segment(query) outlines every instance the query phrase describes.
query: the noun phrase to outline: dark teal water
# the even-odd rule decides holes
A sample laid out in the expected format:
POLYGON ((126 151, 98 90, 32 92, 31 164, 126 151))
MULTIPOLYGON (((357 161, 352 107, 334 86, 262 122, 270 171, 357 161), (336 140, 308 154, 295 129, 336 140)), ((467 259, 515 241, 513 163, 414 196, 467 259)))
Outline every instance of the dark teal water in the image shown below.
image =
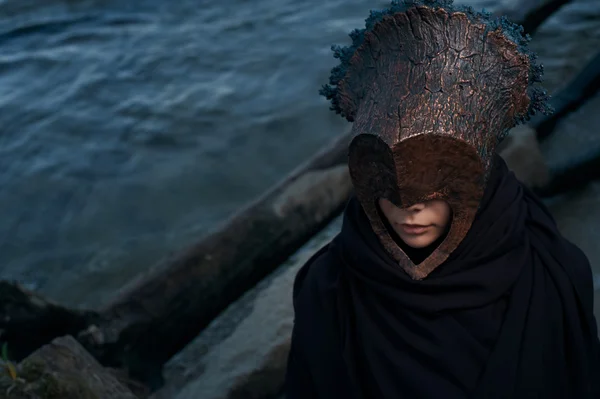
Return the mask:
MULTIPOLYGON (((335 62, 328 47, 333 43, 347 43, 347 32, 362 25, 369 9, 381 7, 388 2, 359 0, 308 0, 142 1, 62 1, 0 0, 0 249, 0 278, 17 280, 61 302, 82 305, 98 305, 136 274, 147 269, 162 257, 201 237, 250 199, 262 193, 347 126, 343 120, 329 111, 327 102, 316 94, 335 62)), ((548 61, 550 84, 557 86, 578 67, 573 63, 600 42, 600 2, 585 0, 539 32, 542 60, 548 61)), ((513 1, 471 1, 475 6, 518 5, 513 1)))

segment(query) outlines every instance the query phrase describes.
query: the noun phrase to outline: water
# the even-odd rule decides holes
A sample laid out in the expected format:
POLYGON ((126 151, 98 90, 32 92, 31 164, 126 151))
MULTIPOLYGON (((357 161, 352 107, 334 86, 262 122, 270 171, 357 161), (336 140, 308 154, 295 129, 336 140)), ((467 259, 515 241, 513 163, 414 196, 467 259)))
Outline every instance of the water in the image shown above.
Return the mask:
MULTIPOLYGON (((154 264, 158 259, 199 238, 249 200, 263 192, 348 126, 328 109, 328 103, 316 93, 335 63, 329 48, 332 43, 347 43, 347 32, 362 25, 369 9, 385 6, 388 1, 345 0, 317 1, 266 0, 180 1, 137 0, 132 2, 71 0, 63 1, 0 0, 0 192, 0 278, 15 279, 57 300, 71 305, 90 306, 100 304, 133 276, 154 264)), ((593 0, 584 1, 584 11, 567 22, 574 32, 598 27, 600 5, 593 0)), ((499 1, 472 1, 476 7, 492 7, 499 1)))

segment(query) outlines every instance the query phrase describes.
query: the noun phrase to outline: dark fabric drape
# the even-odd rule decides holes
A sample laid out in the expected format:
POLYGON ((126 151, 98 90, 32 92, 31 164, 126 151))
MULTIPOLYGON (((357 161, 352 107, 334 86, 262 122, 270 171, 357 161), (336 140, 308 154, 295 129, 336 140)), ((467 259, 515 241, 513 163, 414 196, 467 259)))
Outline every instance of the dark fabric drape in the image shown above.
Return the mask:
POLYGON ((593 292, 591 268, 585 255, 559 233, 553 219, 544 205, 509 172, 503 160, 497 156, 479 213, 468 235, 447 261, 421 282, 413 280, 397 266, 378 241, 359 203, 354 198, 347 206, 341 233, 299 272, 294 289, 295 323, 286 387, 289 398, 333 398, 341 394, 365 398, 600 398, 600 348, 592 306, 593 292))

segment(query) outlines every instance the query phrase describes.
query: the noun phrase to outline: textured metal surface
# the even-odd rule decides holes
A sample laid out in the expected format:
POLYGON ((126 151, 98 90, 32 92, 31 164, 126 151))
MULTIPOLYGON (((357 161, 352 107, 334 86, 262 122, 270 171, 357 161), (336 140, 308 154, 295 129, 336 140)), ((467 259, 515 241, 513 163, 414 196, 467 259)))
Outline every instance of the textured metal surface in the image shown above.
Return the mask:
POLYGON ((443 262, 462 240, 470 228, 479 205, 496 146, 519 116, 526 113, 530 102, 528 94, 530 60, 500 29, 490 30, 486 24, 471 20, 464 12, 449 12, 445 9, 416 6, 405 12, 387 16, 365 35, 364 43, 355 52, 345 77, 338 84, 340 106, 353 121, 353 132, 356 136, 350 146, 349 157, 350 172, 360 201, 383 245, 413 279, 422 279, 443 262), (421 263, 416 266, 391 237, 380 218, 376 203, 381 196, 402 207, 435 198, 447 200, 454 214, 450 230, 444 241, 421 263))

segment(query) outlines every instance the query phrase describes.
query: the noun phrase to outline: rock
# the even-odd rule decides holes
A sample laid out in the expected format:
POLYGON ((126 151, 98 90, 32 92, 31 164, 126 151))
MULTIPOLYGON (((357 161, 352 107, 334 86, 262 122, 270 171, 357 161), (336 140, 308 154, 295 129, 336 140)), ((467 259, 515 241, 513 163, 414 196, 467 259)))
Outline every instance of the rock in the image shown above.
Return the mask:
POLYGON ((584 158, 591 154, 600 152, 600 135, 598 129, 600 125, 600 94, 597 94, 578 109, 559 122, 554 133, 547 139, 542 142, 541 147, 551 169, 555 170, 567 168, 571 164, 577 161, 578 158, 584 158))
POLYGON ((574 77, 597 52, 600 39, 600 17, 598 13, 597 0, 575 0, 563 6, 543 23, 536 32, 530 44, 530 48, 538 55, 540 63, 544 64, 544 80, 543 85, 552 95, 569 83, 574 77))
POLYGON ((580 108, 559 122, 554 133, 541 143, 541 149, 547 161, 553 177, 549 190, 551 194, 563 192, 584 184, 593 179, 600 178, 600 170, 595 159, 600 160, 600 135, 598 131, 600 124, 600 113, 596 110, 600 109, 600 94, 597 94, 580 108))
POLYGON ((584 251, 590 261, 595 280, 595 312, 597 321, 600 320, 600 247, 598 244, 600 240, 600 182, 593 182, 584 189, 577 192, 573 192, 551 199, 547 203, 557 222, 560 229, 565 236, 584 251))
POLYGON ((250 293, 225 312, 198 338, 167 364, 165 372, 167 383, 163 389, 151 397, 154 399, 243 399, 275 397, 280 393, 283 384, 293 322, 292 291, 294 278, 297 272, 310 256, 330 240, 339 231, 341 220, 337 219, 320 233, 287 262, 280 270, 254 292, 250 293), (215 329, 222 330, 223 324, 228 324, 227 319, 234 319, 235 327, 228 329, 227 336, 215 339, 214 335, 207 340, 212 342, 212 346, 206 345, 206 335, 215 334, 215 329), (248 313, 240 318, 239 309, 246 308, 248 313))
POLYGON ((553 94, 550 103, 555 112, 549 115, 544 115, 540 114, 532 118, 530 125, 534 126, 538 137, 541 141, 551 135, 559 122, 571 113, 577 110, 588 100, 596 95, 600 89, 600 52, 597 53, 569 83, 559 91, 553 94))
POLYGON ((541 187, 547 184, 549 180, 549 171, 539 145, 535 130, 525 125, 519 125, 512 130, 499 151, 499 153, 506 162, 508 166, 523 183, 530 187, 541 187))
POLYGON ((520 24, 524 27, 524 31, 532 36, 540 25, 550 16, 566 4, 572 0, 518 0, 514 1, 510 0, 506 0, 501 3, 499 8, 493 12, 497 15, 505 16, 514 21, 520 21, 520 24))
POLYGON ((12 358, 18 361, 29 355, 35 350, 58 337, 68 335, 75 335, 99 318, 94 312, 67 308, 57 304, 38 294, 29 290, 18 284, 4 281, 0 281, 0 337, 3 342, 7 342, 10 349, 12 358))
POLYGON ((70 335, 56 339, 39 349, 22 361, 16 369, 16 378, 13 382, 5 376, 0 386, 5 397, 19 399, 138 399, 135 395, 119 382, 109 370, 105 369, 70 335))
POLYGON ((553 102, 561 119, 537 115, 531 122, 539 129, 537 134, 546 137, 539 145, 548 167, 550 176, 549 184, 536 192, 545 197, 558 194, 585 185, 588 181, 600 177, 600 136, 597 132, 597 127, 600 121, 597 110, 600 105, 600 96, 591 94, 598 88, 598 44, 600 40, 600 21, 596 0, 577 0, 563 6, 553 15, 541 25, 530 44, 530 48, 538 55, 540 63, 545 67, 543 86, 552 94, 556 95, 553 102), (581 105, 581 101, 588 98, 587 102, 581 105))

